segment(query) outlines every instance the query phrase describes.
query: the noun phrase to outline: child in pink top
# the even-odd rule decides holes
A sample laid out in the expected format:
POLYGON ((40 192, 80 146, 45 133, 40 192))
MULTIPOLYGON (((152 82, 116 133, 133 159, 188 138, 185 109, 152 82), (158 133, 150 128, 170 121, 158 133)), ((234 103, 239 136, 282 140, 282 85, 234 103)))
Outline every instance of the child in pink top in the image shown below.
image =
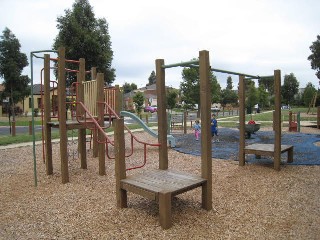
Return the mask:
POLYGON ((201 128, 201 126, 198 119, 197 121, 196 119, 194 126, 193 127, 195 132, 194 132, 197 142, 199 140, 199 136, 201 128))

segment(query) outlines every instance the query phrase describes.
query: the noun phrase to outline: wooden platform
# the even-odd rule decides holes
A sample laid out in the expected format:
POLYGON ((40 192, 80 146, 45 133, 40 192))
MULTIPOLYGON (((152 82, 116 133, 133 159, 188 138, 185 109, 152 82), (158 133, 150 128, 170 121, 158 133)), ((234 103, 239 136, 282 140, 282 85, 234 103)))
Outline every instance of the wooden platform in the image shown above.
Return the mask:
MULTIPOLYGON (((275 154, 274 148, 274 144, 251 144, 253 145, 249 145, 244 148, 245 154, 255 154, 256 156, 256 158, 260 158, 261 156, 262 155, 274 157, 274 152, 275 154)), ((288 152, 288 155, 287 162, 293 162, 293 146, 291 145, 281 145, 281 153, 288 152)))
POLYGON ((176 195, 193 189, 201 186, 205 187, 207 180, 197 176, 172 170, 162 170, 159 169, 155 170, 147 171, 144 173, 131 176, 127 176, 127 178, 120 181, 120 186, 122 190, 129 191, 138 194, 151 200, 155 200, 158 204, 159 203, 160 221, 161 226, 166 229, 172 225, 171 214, 171 203, 172 197, 176 195))

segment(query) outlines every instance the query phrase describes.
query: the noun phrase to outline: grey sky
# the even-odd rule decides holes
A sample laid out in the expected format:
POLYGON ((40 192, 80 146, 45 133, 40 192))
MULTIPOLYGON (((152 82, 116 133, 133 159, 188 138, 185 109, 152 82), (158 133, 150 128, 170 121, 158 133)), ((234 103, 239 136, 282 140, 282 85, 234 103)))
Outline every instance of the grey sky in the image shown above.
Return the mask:
MULTIPOLYGON (((223 1, 209 0, 189 1, 170 0, 156 1, 145 0, 126 1, 89 0, 97 17, 104 17, 108 21, 114 56, 113 66, 116 70, 117 77, 115 83, 121 85, 125 82, 134 82, 140 87, 145 86, 154 67, 154 61, 158 58, 163 58, 167 64, 190 60, 198 56, 198 50, 210 50, 210 60, 212 67, 246 73, 254 75, 272 75, 274 69, 282 69, 282 77, 286 74, 294 73, 300 83, 300 87, 304 87, 310 81, 318 88, 318 81, 307 57, 311 54, 309 47, 320 33, 320 1, 316 0, 227 0, 223 1)), ((57 17, 63 15, 65 9, 71 9, 74 0, 0 0, 0 31, 7 27, 16 35, 22 46, 21 51, 29 56, 31 51, 50 49, 57 33, 56 24, 57 17)), ((181 68, 166 70, 167 85, 178 87, 181 80, 181 68)), ((227 74, 216 74, 223 89, 226 84, 227 74)), ((38 71, 42 63, 38 61, 35 68, 35 82, 39 82, 38 71)), ((238 80, 237 76, 231 76, 236 87, 238 80)), ((23 72, 30 76, 30 67, 23 72)))

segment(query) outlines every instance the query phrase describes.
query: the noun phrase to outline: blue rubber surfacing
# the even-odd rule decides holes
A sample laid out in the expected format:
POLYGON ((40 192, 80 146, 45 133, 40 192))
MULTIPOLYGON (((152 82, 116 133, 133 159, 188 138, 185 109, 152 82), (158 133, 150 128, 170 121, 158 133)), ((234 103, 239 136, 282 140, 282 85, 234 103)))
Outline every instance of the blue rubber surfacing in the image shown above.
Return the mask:
MULTIPOLYGON (((320 141, 320 134, 293 133, 289 133, 283 132, 281 140, 282 144, 287 145, 294 145, 293 154, 293 163, 287 163, 287 152, 283 153, 281 157, 281 162, 290 165, 320 165, 320 147, 316 146, 314 143, 320 141)), ((228 128, 219 128, 219 142, 212 143, 212 156, 213 158, 238 161, 239 143, 240 138, 238 129, 228 128)), ((196 141, 194 135, 195 134, 174 134, 176 141, 176 148, 173 150, 187 154, 199 156, 201 155, 201 141, 196 141)), ((251 139, 246 139, 246 144, 260 143, 273 144, 274 142, 274 132, 270 131, 259 131, 251 135, 251 139)), ((246 162, 251 163, 258 162, 260 163, 273 164, 273 158, 265 156, 261 156, 261 159, 256 159, 253 154, 246 154, 246 162)))

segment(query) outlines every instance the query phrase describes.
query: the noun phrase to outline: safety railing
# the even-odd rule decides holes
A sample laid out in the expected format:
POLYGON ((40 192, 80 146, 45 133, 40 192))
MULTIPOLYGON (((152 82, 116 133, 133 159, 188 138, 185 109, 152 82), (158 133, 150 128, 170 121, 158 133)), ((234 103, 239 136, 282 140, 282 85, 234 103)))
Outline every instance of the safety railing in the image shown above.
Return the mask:
MULTIPOLYGON (((76 118, 78 122, 85 125, 87 129, 91 129, 96 132, 94 133, 98 136, 98 132, 102 133, 104 137, 104 141, 97 139, 96 141, 100 144, 106 144, 106 154, 109 159, 114 159, 115 157, 110 156, 109 151, 109 144, 114 146, 114 143, 109 137, 104 130, 104 127, 100 126, 99 122, 102 120, 98 119, 93 116, 82 102, 74 102, 78 105, 84 110, 84 115, 77 115, 76 118)), ((150 143, 139 140, 132 132, 126 125, 125 129, 130 136, 130 152, 125 156, 128 157, 132 156, 134 152, 134 140, 138 143, 143 145, 144 151, 143 163, 141 165, 128 168, 125 170, 131 170, 140 168, 144 167, 147 161, 147 146, 159 147, 161 145, 158 143, 150 143)), ((105 116, 102 113, 106 112, 118 119, 121 119, 116 113, 107 103, 103 102, 97 102, 102 107, 98 107, 98 111, 101 111, 99 116, 105 116)))

